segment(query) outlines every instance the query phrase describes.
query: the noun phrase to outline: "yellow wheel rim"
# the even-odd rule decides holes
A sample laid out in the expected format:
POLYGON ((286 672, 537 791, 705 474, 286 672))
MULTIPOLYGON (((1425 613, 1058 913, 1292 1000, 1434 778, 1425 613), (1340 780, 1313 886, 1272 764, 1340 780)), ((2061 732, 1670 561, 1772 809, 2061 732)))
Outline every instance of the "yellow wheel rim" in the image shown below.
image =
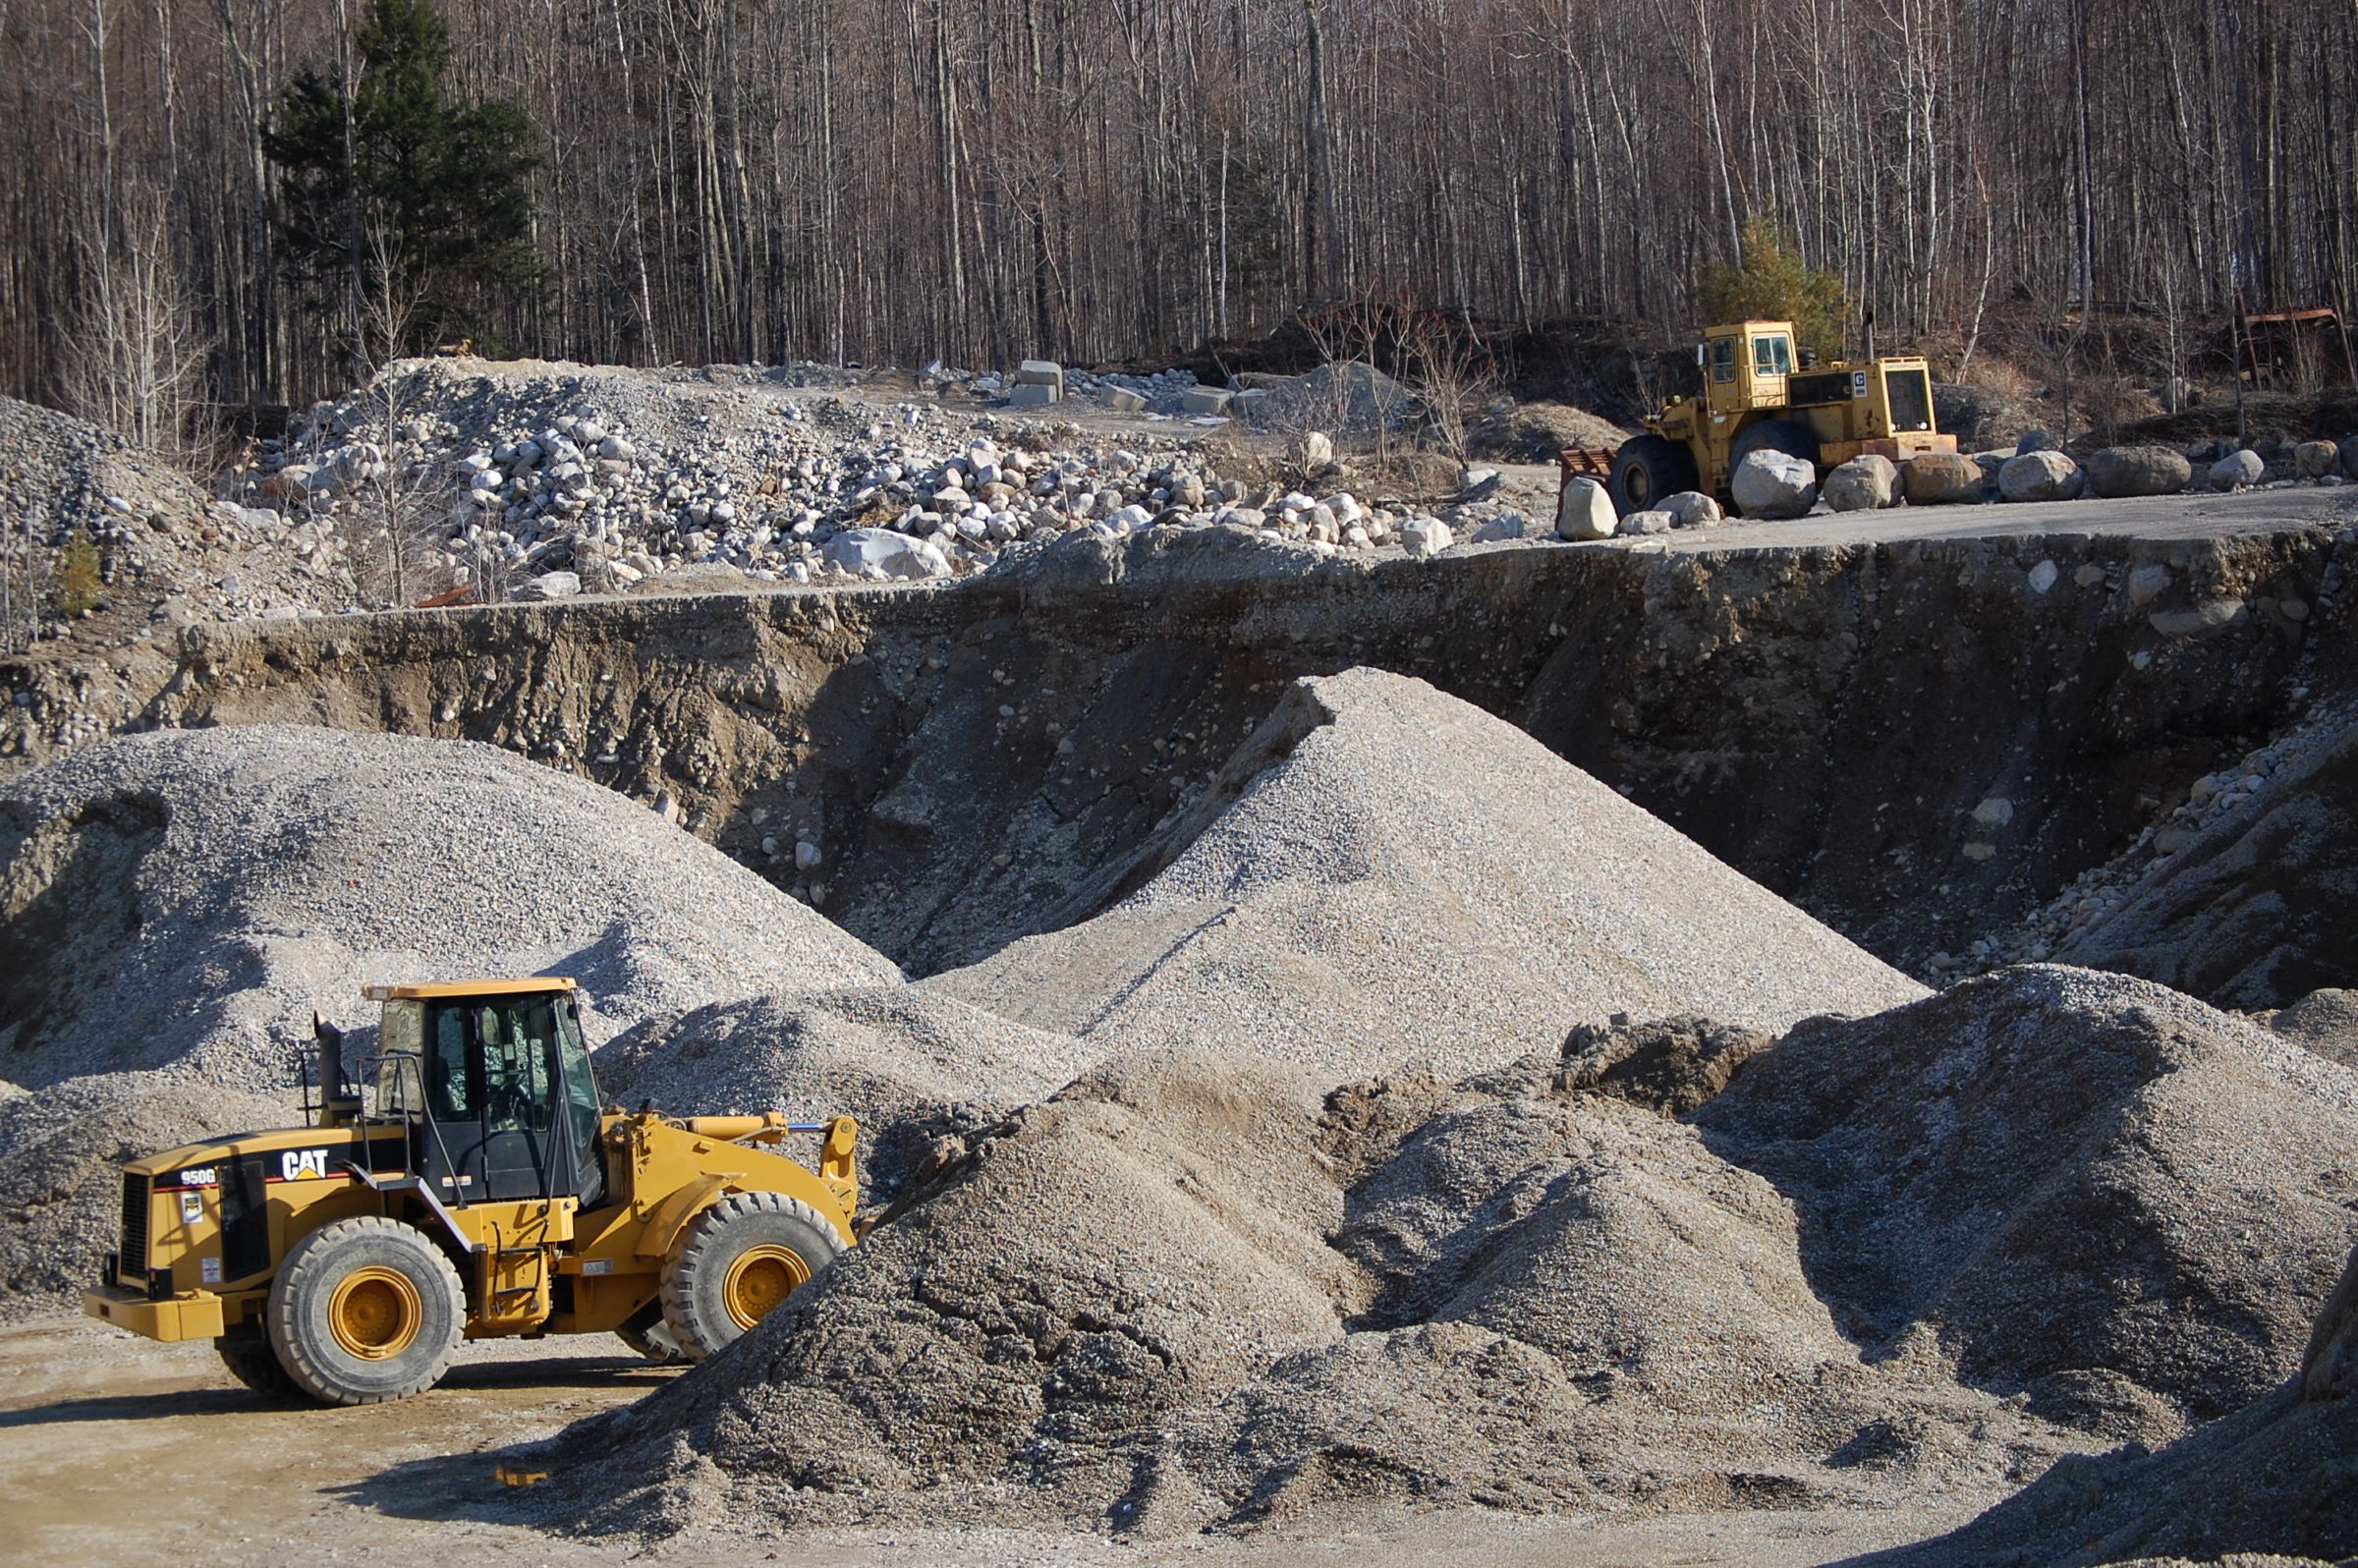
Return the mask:
POLYGON ((741 1330, 749 1330, 811 1277, 811 1269, 802 1258, 790 1249, 774 1245, 761 1245, 749 1249, 730 1264, 723 1292, 725 1307, 741 1330))
POLYGON ((340 1349, 360 1360, 382 1361, 399 1355, 415 1342, 422 1321, 422 1301, 415 1284, 404 1272, 371 1264, 356 1270, 338 1283, 328 1305, 328 1326, 340 1349))

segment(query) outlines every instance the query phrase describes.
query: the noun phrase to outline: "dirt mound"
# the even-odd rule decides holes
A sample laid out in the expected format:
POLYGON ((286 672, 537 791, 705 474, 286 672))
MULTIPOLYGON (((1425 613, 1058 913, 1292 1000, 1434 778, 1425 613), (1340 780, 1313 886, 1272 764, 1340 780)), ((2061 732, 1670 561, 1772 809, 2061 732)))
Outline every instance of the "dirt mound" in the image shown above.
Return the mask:
POLYGON ((2117 910, 2074 935, 2056 953, 2068 962, 2139 974, 2225 1006, 2253 1009, 2280 1006, 2314 989, 2358 981, 2358 928, 2346 916, 2358 893, 2358 722, 2344 721, 2269 770, 2205 781, 2230 800, 2129 889, 2117 910))
POLYGON ((697 1114, 778 1108, 806 1120, 850 1113, 863 1124, 863 1202, 889 1204, 915 1172, 964 1153, 967 1140, 1020 1106, 1044 1098, 1095 1059, 1078 1040, 1034 1031, 910 986, 756 997, 635 1025, 596 1054, 600 1088, 612 1098, 632 1106, 650 1096, 659 1107, 697 1114))
POLYGON ((97 1281, 101 1255, 116 1243, 122 1210, 118 1164, 214 1135, 295 1123, 299 1114, 293 1096, 257 1094, 220 1088, 178 1072, 109 1074, 71 1080, 39 1091, 0 1097, 0 1320, 72 1306, 78 1291, 97 1281))
POLYGON ((1567 447, 1617 450, 1631 433, 1608 420, 1568 404, 1542 401, 1501 406, 1479 420, 1470 434, 1475 457, 1522 463, 1553 463, 1561 450, 1567 447))
POLYGON ((569 973, 583 981, 600 1036, 622 1023, 753 992, 895 981, 896 968, 720 854, 625 798, 484 746, 331 731, 262 726, 136 735, 94 748, 0 787, 0 1067, 29 1088, 94 1072, 185 1065, 216 1083, 261 1090, 287 1084, 314 1007, 350 1028, 373 1024, 361 983, 494 973, 569 973))
POLYGON ((1558 1089, 1603 1092, 1676 1116, 1693 1111, 1723 1090, 1744 1063, 1774 1043, 1769 1036, 1693 1014, 1636 1025, 1623 1024, 1600 1030, 1589 1025, 1577 1026, 1566 1040, 1563 1067, 1556 1080, 1558 1089))
MULTIPOLYGON (((1340 1195, 1314 1154, 1319 1097, 1311 1081, 1279 1066, 1166 1057, 1105 1069, 1021 1114, 970 1156, 929 1180, 919 1206, 857 1249, 717 1363, 580 1433, 572 1451, 601 1457, 567 1481, 595 1523, 660 1527, 712 1509, 802 1524, 882 1513, 918 1494, 943 1518, 1013 1510, 1006 1480, 1080 1496, 1073 1512, 1095 1513, 1128 1488, 1127 1467, 1109 1441, 1173 1410, 1220 1396, 1286 1352, 1333 1340, 1357 1300, 1353 1269, 1319 1240, 1340 1218, 1340 1195)), ((1058 1514, 1056 1504, 1027 1497, 1024 1512, 1058 1514)))
POLYGON ((1864 1014, 1922 996, 1921 987, 1749 880, 1516 729, 1417 680, 1364 669, 1300 683, 1131 876, 1139 890, 1091 922, 1018 942, 983 962, 923 985, 1105 1049, 1176 1045, 1265 1051, 1342 1078, 1418 1064, 1448 1078, 1556 1047, 1574 1023, 1691 1011, 1768 1030, 1828 1009, 1864 1014))
POLYGON ((2297 1359, 2358 1225, 2358 1075, 2190 999, 2136 979, 2046 966, 2000 972, 1877 1018, 1805 1029, 1755 1060, 1694 1117, 1714 1151, 1770 1179, 1803 1213, 1802 1260, 1815 1288, 1870 1356, 1917 1351, 1950 1360, 1965 1382, 2016 1395, 2049 1418, 2126 1437, 2173 1436, 2184 1420, 2220 1417, 2267 1390, 2297 1359))

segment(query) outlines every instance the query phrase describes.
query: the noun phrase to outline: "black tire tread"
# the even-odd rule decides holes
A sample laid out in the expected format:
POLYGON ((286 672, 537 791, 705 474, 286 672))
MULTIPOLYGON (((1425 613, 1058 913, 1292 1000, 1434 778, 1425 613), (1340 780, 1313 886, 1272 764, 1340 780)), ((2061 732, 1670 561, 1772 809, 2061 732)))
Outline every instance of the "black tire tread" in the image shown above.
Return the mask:
POLYGON ((805 1258, 814 1275, 845 1249, 835 1226, 811 1204, 778 1192, 760 1191, 730 1194, 699 1213, 675 1245, 661 1271, 659 1294, 665 1321, 690 1362, 701 1362, 741 1336, 733 1320, 706 1322, 695 1302, 703 1274, 726 1262, 729 1231, 745 1218, 757 1215, 784 1215, 800 1221, 812 1231, 823 1256, 805 1258))
POLYGON ((278 1358, 262 1325, 253 1321, 213 1340, 215 1349, 226 1369, 247 1388, 271 1399, 293 1398, 300 1390, 278 1358))
POLYGON ((1647 497, 1645 506, 1656 507, 1668 495, 1695 488, 1701 482, 1692 454, 1685 447, 1650 431, 1628 439, 1615 451, 1608 489, 1619 516, 1626 517, 1639 508, 1628 495, 1623 476, 1626 464, 1641 463, 1657 482, 1657 492, 1647 497))
POLYGON ((272 1282, 265 1315, 272 1346, 287 1374, 301 1392, 321 1403, 345 1406, 387 1402, 411 1396, 434 1385, 445 1374, 464 1336, 468 1315, 463 1284, 448 1258, 415 1227, 382 1216, 363 1216, 333 1222, 306 1235, 290 1248, 272 1282), (396 1238, 403 1247, 414 1246, 425 1277, 418 1281, 423 1289, 441 1288, 451 1309, 451 1330, 444 1344, 431 1345, 401 1381, 380 1389, 362 1389, 340 1382, 295 1328, 293 1305, 308 1291, 327 1286, 336 1278, 335 1254, 369 1237, 396 1238))

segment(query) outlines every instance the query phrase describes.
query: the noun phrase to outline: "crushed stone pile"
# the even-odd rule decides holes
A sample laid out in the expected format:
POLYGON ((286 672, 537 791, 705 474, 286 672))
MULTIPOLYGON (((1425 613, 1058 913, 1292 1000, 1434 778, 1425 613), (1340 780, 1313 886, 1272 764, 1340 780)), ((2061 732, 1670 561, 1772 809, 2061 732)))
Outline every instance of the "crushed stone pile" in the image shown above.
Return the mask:
POLYGON ((659 1108, 708 1114, 780 1109, 803 1121, 851 1114, 863 1125, 861 1171, 864 1204, 889 1204, 914 1175, 965 1153, 966 1141, 1024 1105, 1043 1099, 1097 1059, 1081 1041, 1022 1027, 943 997, 899 985, 748 998, 635 1024, 597 1053, 594 1067, 607 1097, 634 1106, 650 1097, 659 1108))
POLYGON ((220 1083, 266 1090, 284 1085, 314 1007, 347 1029, 373 1024, 360 984, 486 973, 563 973, 580 980, 596 1037, 641 1018, 756 992, 894 982, 898 968, 743 868, 628 799, 483 745, 281 726, 245 726, 126 736, 0 785, 0 1062, 28 1089, 84 1074, 187 1064, 220 1083))
POLYGON ((2358 1537, 2358 1252, 2353 1252, 2337 1288, 2318 1316, 2300 1372, 2245 1408, 2157 1452, 2135 1443, 2102 1456, 2070 1456, 2029 1487, 1949 1536, 1871 1559, 1884 1568, 2056 1568, 2125 1559, 2157 1568, 2199 1560, 2222 1568, 2273 1568, 2347 1561, 2358 1537))
POLYGON ((1988 978, 1872 1019, 1813 1021, 1765 1050, 1757 1035, 1692 1016, 1576 1033, 1561 1046, 1452 1084, 1409 1074, 1317 1093, 1313 1075, 1230 1053, 1153 1052, 1109 1064, 974 1140, 965 1153, 912 1185, 899 1214, 734 1350, 638 1406, 583 1426, 546 1451, 559 1473, 536 1516, 607 1531, 1010 1520, 1155 1536, 1396 1504, 1563 1510, 1875 1505, 2022 1483, 2070 1451, 2176 1437, 2189 1421, 2242 1404, 2293 1372, 2358 1230, 2345 1190, 2358 1132, 2358 1078, 2243 1023, 2136 980, 2044 967, 1988 978))
POLYGON ((1692 1011, 1773 1031, 1817 1012, 1870 1013, 1924 995, 1923 988, 1759 886, 1511 726, 1414 678, 1364 669, 1298 683, 1155 851, 1168 863, 1131 896, 1085 924, 1019 941, 980 964, 922 981, 922 986, 1107 1049, 1180 1044, 1272 1053, 1340 1079, 1417 1064, 1449 1078, 1558 1045, 1574 1023, 1692 1011))
MULTIPOLYGON (((533 598, 637 588, 669 573, 700 588, 855 579, 926 581, 988 570, 1006 556, 1076 531, 1116 538, 1160 526, 1229 526, 1336 550, 1398 545, 1416 508, 1373 505, 1348 492, 1338 468, 1311 490, 1218 475, 1203 430, 1084 428, 1052 405, 1039 413, 957 407, 932 398, 902 399, 862 373, 806 364, 646 371, 539 363, 436 359, 397 362, 339 401, 320 405, 260 456, 239 500, 313 523, 394 507, 438 552, 432 589, 533 598)), ((921 384, 994 394, 999 381, 938 371, 921 384)), ((1158 399, 1179 386, 1152 377, 1158 399)))
POLYGON ((296 1096, 228 1089, 182 1070, 83 1076, 36 1092, 0 1098, 0 1321, 65 1307, 97 1278, 99 1255, 116 1245, 121 1219, 120 1164, 212 1135, 296 1124, 301 1118, 296 1096))
POLYGON ((2233 1411, 2274 1382, 2298 1357, 2358 1223, 2358 1076, 2249 1024, 2148 981, 2057 966, 2029 966, 1963 982, 1917 1006, 1855 1022, 1803 1030, 1752 1063, 1693 1119, 1715 1150, 1772 1179, 1806 1216, 1807 1260, 1818 1289, 1844 1304, 1844 1329, 1874 1354, 1937 1354, 1976 1385, 2027 1397, 2031 1409, 2061 1422, 2144 1441, 2233 1411))
POLYGON ((2358 991, 2330 986, 2311 993, 2288 1007, 2257 1015, 2255 1019, 2278 1034, 2339 1064, 2358 1069, 2358 991))

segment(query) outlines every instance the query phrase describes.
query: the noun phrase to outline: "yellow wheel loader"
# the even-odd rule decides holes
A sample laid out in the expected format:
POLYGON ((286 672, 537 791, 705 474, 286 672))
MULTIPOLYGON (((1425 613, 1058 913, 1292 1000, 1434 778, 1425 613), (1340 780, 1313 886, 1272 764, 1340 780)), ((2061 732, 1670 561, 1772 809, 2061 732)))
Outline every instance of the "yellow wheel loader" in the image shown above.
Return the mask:
POLYGON ((378 1052, 365 1064, 365 1096, 345 1082, 340 1035, 318 1022, 320 1101, 315 1125, 231 1137, 170 1150, 124 1166, 122 1243, 84 1301, 85 1313, 159 1341, 212 1337, 230 1371, 251 1386, 347 1406, 408 1397, 439 1381, 462 1339, 609 1331, 648 1358, 702 1360, 743 1334, 855 1241, 857 1127, 850 1118, 799 1124, 779 1114, 675 1118, 599 1106, 572 980, 542 978, 366 988, 382 1008, 378 1052), (821 1152, 815 1173, 771 1147, 796 1134, 816 1134, 821 1152))
POLYGON ((1928 362, 1920 358, 1883 358, 1858 364, 1839 362, 1819 365, 1797 355, 1791 322, 1748 321, 1710 327, 1695 354, 1705 381, 1701 400, 1673 397, 1611 458, 1609 488, 1621 516, 1657 506, 1666 496, 1696 490, 1732 505, 1731 482, 1736 469, 1751 452, 1771 448, 1827 469, 1864 454, 1879 454, 1896 463, 1923 453, 1955 453, 1956 439, 1937 431, 1928 362))

